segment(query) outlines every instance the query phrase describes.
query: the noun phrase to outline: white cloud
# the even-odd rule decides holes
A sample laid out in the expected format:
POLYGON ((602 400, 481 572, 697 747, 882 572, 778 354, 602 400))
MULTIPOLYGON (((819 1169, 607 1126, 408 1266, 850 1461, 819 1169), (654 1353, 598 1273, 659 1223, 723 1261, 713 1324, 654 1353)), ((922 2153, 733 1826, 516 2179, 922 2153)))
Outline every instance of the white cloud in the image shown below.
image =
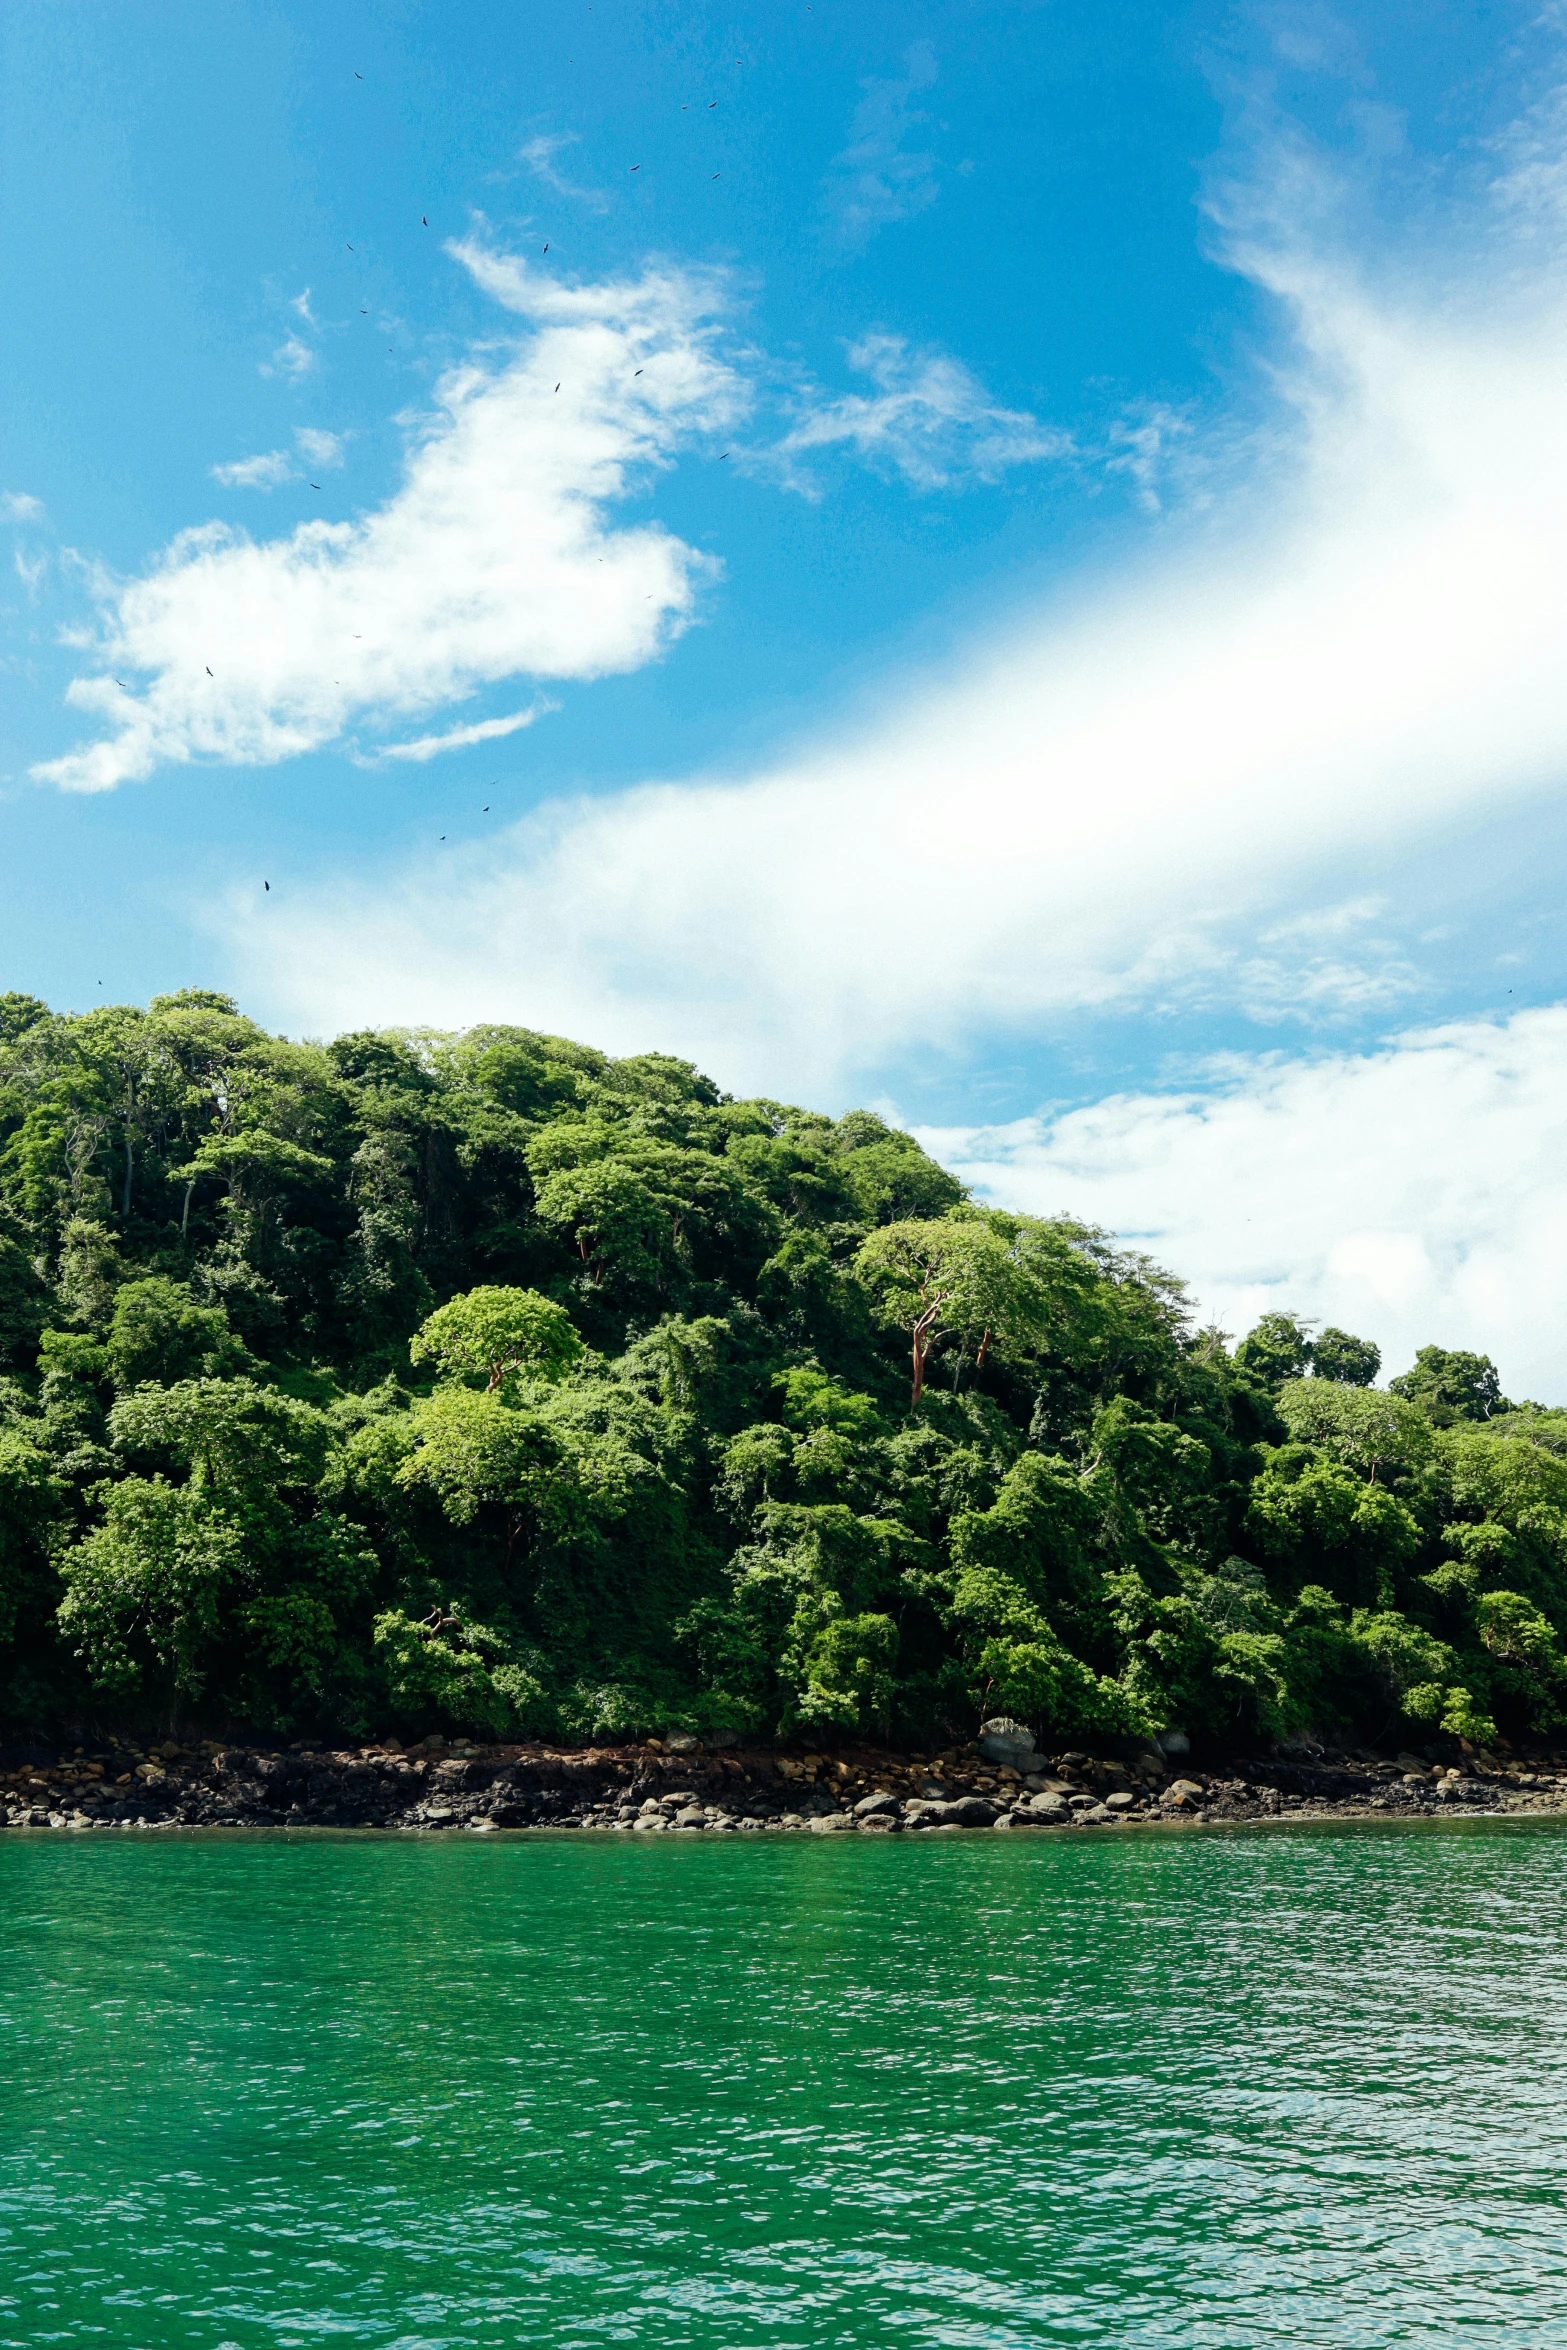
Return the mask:
POLYGON ((306 287, 301 293, 291 301, 290 307, 305 325, 315 327, 317 322, 310 306, 310 288, 306 287))
POLYGON ((1297 330, 1293 360, 1281 368, 1293 444, 1196 521, 1165 522, 1136 570, 1074 582, 1051 603, 990 624, 949 667, 889 677, 876 702, 753 773, 652 784, 614 799, 552 806, 473 866, 321 892, 313 911, 299 905, 268 992, 307 1022, 519 1016, 614 1045, 690 1051, 729 1083, 810 1096, 855 1090, 913 1051, 942 1055, 1096 1008, 1156 1007, 1236 994, 1273 1014, 1393 1001, 1416 976, 1366 923, 1337 943, 1279 932, 1306 905, 1355 901, 1387 878, 1410 846, 1556 787, 1567 765, 1567 409, 1567 290, 1551 268, 1504 267, 1493 248, 1470 278, 1376 294, 1341 255, 1275 239, 1250 243, 1245 265, 1276 289, 1297 330))
POLYGON ((878 471, 897 474, 920 490, 948 486, 957 476, 993 481, 1011 466, 1071 455, 1071 436, 1041 425, 1031 414, 996 407, 974 375, 957 360, 937 352, 911 352, 902 338, 874 330, 848 349, 849 366, 872 379, 876 392, 812 404, 770 455, 796 487, 813 486, 802 461, 812 454, 844 446, 878 471))
POLYGON ((460 726, 444 732, 382 747, 363 763, 390 761, 423 763, 444 752, 507 737, 528 726, 553 705, 541 702, 521 711, 493 719, 460 726))
POLYGON ((46 508, 39 499, 27 493, 7 492, 0 494, 0 518, 12 522, 33 522, 43 520, 46 508))
POLYGON ((585 203, 593 210, 604 211, 609 201, 602 191, 571 182, 556 168, 555 157, 579 142, 577 133, 555 135, 541 134, 528 141, 519 151, 519 159, 545 184, 562 197, 585 203))
MULTIPOLYGON (((216 464, 209 469, 210 476, 226 486, 269 490, 303 478, 300 462, 286 450, 275 450, 235 461, 216 464)), ((300 457, 313 470, 341 468, 345 437, 319 428, 297 427, 294 438, 300 457)))
POLYGON ((41 552, 30 560, 19 547, 14 550, 13 560, 15 572, 31 600, 36 600, 39 585, 48 569, 49 559, 47 554, 41 552))
POLYGON ((688 622, 715 563, 652 522, 614 528, 607 514, 687 441, 732 419, 741 405, 740 383, 715 351, 712 288, 670 273, 575 289, 535 277, 518 261, 473 242, 449 248, 496 301, 529 323, 519 342, 454 368, 436 385, 433 414, 413 421, 401 485, 385 504, 355 522, 312 521, 268 542, 215 522, 181 533, 144 578, 105 586, 97 674, 75 680, 67 698, 106 728, 101 740, 32 771, 71 791, 105 790, 167 762, 269 763, 334 742, 353 725, 387 728, 515 676, 590 678, 647 662, 688 622), (149 681, 128 697, 112 681, 133 672, 149 681))
POLYGON ((261 364, 259 371, 263 376, 281 375, 296 382, 315 368, 318 355, 296 335, 290 333, 282 344, 273 352, 270 362, 261 364))
POLYGON ((926 1146, 999 1202, 1041 1213, 1068 1212, 1107 1226, 1189 1278, 1201 1309, 1238 1336, 1266 1310, 1287 1309, 1376 1339, 1388 1374, 1408 1367, 1419 1344, 1434 1343, 1492 1353, 1509 1393, 1567 1403, 1567 1005, 1520 1013, 1505 1023, 1470 1021, 1416 1032, 1368 1054, 1238 1062, 1200 1092, 1122 1095, 1066 1114, 993 1128, 925 1130, 926 1146))
POLYGON ((344 436, 322 429, 305 427, 296 430, 296 443, 307 463, 316 470, 341 468, 344 460, 344 436))
POLYGON ((297 478, 297 468, 290 454, 282 449, 230 462, 215 464, 209 469, 211 477, 225 486, 269 490, 297 478))
POLYGON ((917 214, 935 201, 939 191, 933 154, 903 143, 929 116, 913 102, 916 93, 933 85, 938 74, 930 43, 921 39, 906 52, 904 77, 866 79, 861 85, 863 96, 852 121, 850 142, 832 163, 822 200, 839 239, 850 249, 863 248, 882 228, 917 214))

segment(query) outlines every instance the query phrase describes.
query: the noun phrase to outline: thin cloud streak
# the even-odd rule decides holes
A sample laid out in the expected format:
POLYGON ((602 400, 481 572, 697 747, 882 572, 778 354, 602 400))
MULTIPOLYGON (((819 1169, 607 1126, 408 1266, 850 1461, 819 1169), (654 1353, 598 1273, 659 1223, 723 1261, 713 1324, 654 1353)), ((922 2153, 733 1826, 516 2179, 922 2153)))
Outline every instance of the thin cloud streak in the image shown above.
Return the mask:
POLYGON ((540 702, 526 709, 493 719, 466 724, 440 733, 382 747, 368 756, 361 755, 358 764, 373 765, 388 761, 423 763, 448 751, 476 746, 481 743, 505 738, 533 724, 539 716, 556 705, 540 702))

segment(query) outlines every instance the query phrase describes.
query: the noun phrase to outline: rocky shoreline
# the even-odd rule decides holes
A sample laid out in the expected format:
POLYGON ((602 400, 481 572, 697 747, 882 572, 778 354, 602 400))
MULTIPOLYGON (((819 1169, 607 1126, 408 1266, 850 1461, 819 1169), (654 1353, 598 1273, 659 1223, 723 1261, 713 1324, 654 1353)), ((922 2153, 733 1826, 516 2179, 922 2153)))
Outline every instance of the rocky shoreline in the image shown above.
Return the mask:
POLYGON ((408 1747, 392 1740, 341 1750, 307 1742, 278 1748, 210 1742, 139 1747, 112 1743, 63 1755, 36 1747, 0 1749, 0 1819, 9 1830, 347 1827, 429 1833, 538 1829, 641 1833, 926 1833, 942 1831, 1123 1830, 1141 1825, 1348 1817, 1567 1812, 1567 1758, 1312 1751, 1195 1765, 1147 1753, 1128 1760, 1074 1750, 1032 1757, 1028 1770, 993 1763, 973 1744, 921 1756, 868 1748, 805 1753, 656 1741, 578 1749, 426 1739, 408 1747))

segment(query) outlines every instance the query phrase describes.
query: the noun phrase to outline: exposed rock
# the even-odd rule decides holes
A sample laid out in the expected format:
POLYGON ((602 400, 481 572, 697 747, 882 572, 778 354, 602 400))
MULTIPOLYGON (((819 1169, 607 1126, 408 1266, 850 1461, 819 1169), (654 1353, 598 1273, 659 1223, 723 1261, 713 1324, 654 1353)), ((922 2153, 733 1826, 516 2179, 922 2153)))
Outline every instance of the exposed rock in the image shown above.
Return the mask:
POLYGON ((982 1726, 977 1743, 980 1754, 990 1762, 1019 1769, 1033 1768, 1036 1758, 1034 1737, 1026 1726, 1010 1717, 1000 1716, 986 1721, 982 1726))
POLYGON ((1052 1792, 1040 1792, 1018 1806, 1012 1815, 1017 1823, 1023 1825, 1048 1825, 1064 1823, 1072 1817, 1067 1801, 1059 1794, 1052 1792))
POLYGON ((931 1827, 989 1828, 997 1816, 998 1806, 984 1797, 973 1795, 959 1797, 951 1801, 910 1804, 907 1815, 910 1823, 931 1827))

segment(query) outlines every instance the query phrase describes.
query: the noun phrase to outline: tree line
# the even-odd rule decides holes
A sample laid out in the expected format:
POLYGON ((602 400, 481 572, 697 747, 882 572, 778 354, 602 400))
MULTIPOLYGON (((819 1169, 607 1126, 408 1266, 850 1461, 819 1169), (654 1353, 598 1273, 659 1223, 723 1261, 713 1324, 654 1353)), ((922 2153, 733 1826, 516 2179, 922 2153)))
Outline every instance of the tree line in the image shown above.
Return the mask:
POLYGON ((1274 1312, 1238 1343, 1196 1323, 1180 1281, 1093 1227, 990 1209, 884 1120, 729 1097, 679 1058, 610 1055, 523 1028, 358 1032, 321 1044, 272 1037, 217 992, 187 990, 80 1016, 0 995, 0 1722, 13 1734, 75 1724, 351 1737, 394 1727, 584 1739, 664 1730, 935 1739, 1005 1711, 1056 1737, 1112 1738, 1176 1727, 1215 1743, 1270 1741, 1306 1728, 1372 1739, 1550 1733, 1567 1700, 1567 1414, 1507 1400, 1488 1358, 1431 1346, 1386 1386, 1370 1342, 1274 1312))

